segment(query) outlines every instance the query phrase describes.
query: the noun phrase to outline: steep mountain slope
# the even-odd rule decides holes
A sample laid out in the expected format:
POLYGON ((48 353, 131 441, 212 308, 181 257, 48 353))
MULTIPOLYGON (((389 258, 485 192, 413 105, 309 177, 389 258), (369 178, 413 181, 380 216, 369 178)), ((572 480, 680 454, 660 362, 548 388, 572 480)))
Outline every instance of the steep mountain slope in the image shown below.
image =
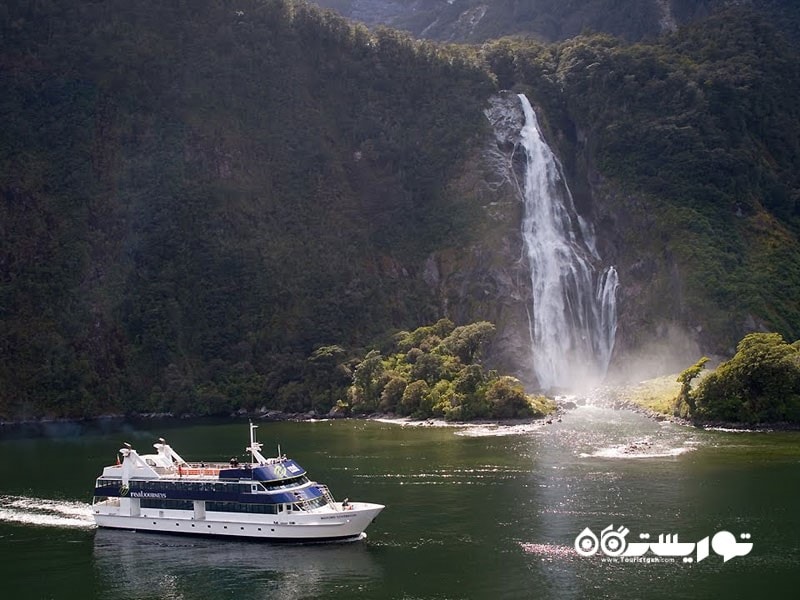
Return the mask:
POLYGON ((417 37, 441 41, 474 43, 509 35, 527 35, 542 41, 557 41, 574 37, 586 31, 603 32, 633 41, 673 31, 679 26, 705 18, 714 12, 734 6, 747 6, 758 10, 796 40, 800 41, 800 7, 791 0, 495 0, 333 0, 313 0, 316 4, 334 10, 347 17, 372 26, 382 24, 408 31, 417 37))
POLYGON ((410 326, 439 317, 432 296, 405 270, 464 227, 452 216, 440 189, 484 122, 480 110, 491 87, 488 75, 456 55, 442 56, 433 47, 418 47, 390 32, 377 37, 291 2, 167 2, 143 2, 53 3, 6 2, 2 18, 0 170, 0 280, 2 287, 0 394, 6 413, 77 414, 134 405, 141 409, 224 410, 233 402, 255 405, 290 381, 302 379, 304 362, 315 346, 331 342, 359 345, 392 326, 410 326))
POLYGON ((621 3, 617 0, 597 0, 585 2, 565 2, 561 0, 503 0, 492 2, 481 0, 386 0, 368 1, 348 0, 315 0, 318 5, 335 10, 343 15, 370 25, 383 24, 411 32, 414 36, 442 41, 477 42, 512 34, 530 34, 541 40, 552 41, 575 36, 585 29, 593 29, 638 39, 645 35, 655 35, 662 31, 660 4, 657 0, 646 2, 630 0, 621 3))
POLYGON ((0 328, 0 417, 69 416, 123 410, 211 413, 264 406, 292 410, 329 409, 349 383, 355 355, 399 329, 412 329, 445 316, 460 324, 486 319, 498 325, 489 364, 513 372, 531 386, 529 337, 530 279, 522 256, 520 191, 509 174, 521 166, 514 146, 521 118, 510 110, 504 131, 484 113, 504 87, 526 93, 540 113, 546 136, 565 166, 580 214, 596 223, 602 255, 617 264, 622 285, 616 365, 624 370, 652 344, 662 349, 680 333, 685 343, 673 354, 690 364, 696 351, 727 353, 744 332, 759 328, 779 330, 788 340, 799 337, 800 117, 794 95, 800 87, 797 56, 761 15, 738 7, 649 44, 629 45, 603 35, 586 35, 551 47, 520 39, 489 42, 480 49, 416 42, 390 29, 370 31, 304 5, 282 0, 107 1, 78 3, 14 1, 0 7, 0 328))

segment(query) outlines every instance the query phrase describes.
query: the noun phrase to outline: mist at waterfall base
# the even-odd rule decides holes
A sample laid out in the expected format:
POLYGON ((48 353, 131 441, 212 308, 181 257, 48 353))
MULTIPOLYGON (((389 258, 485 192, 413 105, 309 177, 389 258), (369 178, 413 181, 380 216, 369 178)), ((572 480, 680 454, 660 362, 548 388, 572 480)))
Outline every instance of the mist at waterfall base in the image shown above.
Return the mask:
POLYGON ((613 350, 617 326, 616 293, 620 283, 614 266, 602 267, 602 260, 597 250, 593 225, 577 213, 570 190, 558 160, 543 138, 534 110, 524 94, 518 94, 526 120, 520 134, 520 145, 525 153, 526 163, 523 184, 520 189, 525 208, 522 226, 524 245, 531 275, 532 305, 528 311, 534 370, 539 386, 546 390, 575 390, 594 387, 605 377, 613 350))

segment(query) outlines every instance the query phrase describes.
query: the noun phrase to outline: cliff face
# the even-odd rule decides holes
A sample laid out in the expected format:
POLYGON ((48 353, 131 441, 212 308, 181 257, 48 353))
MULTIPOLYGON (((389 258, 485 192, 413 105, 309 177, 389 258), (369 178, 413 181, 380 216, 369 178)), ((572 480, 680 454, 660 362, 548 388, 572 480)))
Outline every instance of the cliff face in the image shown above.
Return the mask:
POLYGON ((456 322, 487 320, 496 324, 497 332, 488 353, 489 365, 513 373, 524 382, 532 384, 530 323, 531 291, 530 271, 525 259, 520 226, 523 208, 519 190, 520 156, 514 157, 524 119, 516 94, 507 92, 489 98, 485 114, 491 128, 449 185, 446 193, 457 199, 460 206, 479 211, 480 217, 467 245, 456 248, 447 248, 433 254, 426 260, 425 281, 435 289, 444 314, 456 322))
MULTIPOLYGON (((489 365, 519 377, 528 387, 536 387, 530 329, 532 305, 531 276, 521 233, 523 206, 521 185, 525 167, 523 152, 519 145, 524 116, 516 93, 502 92, 489 98, 485 114, 491 129, 447 191, 482 214, 481 224, 469 245, 437 252, 427 259, 423 279, 437 294, 443 313, 457 322, 485 319, 497 324, 497 333, 488 355, 489 365)), ((680 370, 688 358, 713 348, 704 340, 702 324, 685 320, 681 271, 677 259, 646 240, 647 232, 657 232, 658 214, 634 194, 626 194, 591 167, 591 156, 563 156, 564 162, 574 165, 568 176, 570 186, 581 191, 581 216, 597 226, 599 252, 618 270, 621 284, 618 293, 618 326, 615 349, 609 371, 610 380, 628 380, 680 370), (630 232, 644 233, 633 239, 630 232)), ((564 132, 551 133, 554 145, 564 132)))

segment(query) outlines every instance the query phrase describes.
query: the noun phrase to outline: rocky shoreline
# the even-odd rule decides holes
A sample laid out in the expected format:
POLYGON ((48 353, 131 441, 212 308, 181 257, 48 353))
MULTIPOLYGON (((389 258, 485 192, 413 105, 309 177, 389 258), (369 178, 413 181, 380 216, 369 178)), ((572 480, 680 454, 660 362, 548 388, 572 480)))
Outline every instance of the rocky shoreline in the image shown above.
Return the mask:
MULTIPOLYGON (((164 413, 111 414, 78 418, 48 418, 17 420, 0 420, 0 434, 21 434, 25 436, 69 434, 83 427, 102 430, 112 428, 116 424, 155 421, 181 422, 188 421, 224 421, 232 419, 248 419, 266 422, 305 422, 336 419, 376 420, 421 426, 465 426, 478 425, 511 426, 531 424, 546 425, 561 421, 568 412, 588 403, 585 398, 557 401, 557 410, 553 413, 540 418, 458 421, 446 421, 442 419, 428 419, 416 420, 390 413, 348 414, 334 408, 327 413, 320 414, 313 410, 302 412, 286 412, 262 408, 256 411, 241 410, 225 415, 203 415, 164 413)), ((782 422, 752 424, 724 422, 703 422, 686 419, 658 412, 638 404, 633 400, 620 398, 612 393, 592 397, 592 405, 618 410, 625 410, 637 413, 656 421, 709 430, 752 431, 768 432, 773 431, 800 431, 800 424, 782 422)))
POLYGON ((308 422, 324 420, 372 420, 424 426, 452 426, 485 425, 508 426, 527 424, 538 424, 545 425, 560 421, 565 410, 560 406, 555 412, 540 418, 458 421, 446 421, 442 419, 428 419, 416 420, 391 413, 347 414, 340 410, 333 409, 327 413, 318 413, 314 410, 302 412, 285 412, 263 408, 256 411, 249 411, 242 409, 227 415, 213 415, 175 414, 170 412, 156 413, 111 414, 90 417, 70 418, 48 418, 17 420, 0 420, 0 434, 22 434, 26 437, 40 435, 58 435, 60 431, 65 435, 78 432, 81 428, 104 430, 126 423, 145 423, 149 421, 183 422, 192 421, 229 421, 233 419, 250 420, 264 422, 308 422))
POLYGON ((684 418, 659 412, 638 404, 635 400, 620 398, 610 393, 594 398, 593 404, 616 410, 626 410, 637 413, 659 422, 668 422, 684 426, 707 430, 725 430, 747 432, 800 431, 800 424, 784 422, 766 423, 749 423, 714 421, 702 421, 684 418))

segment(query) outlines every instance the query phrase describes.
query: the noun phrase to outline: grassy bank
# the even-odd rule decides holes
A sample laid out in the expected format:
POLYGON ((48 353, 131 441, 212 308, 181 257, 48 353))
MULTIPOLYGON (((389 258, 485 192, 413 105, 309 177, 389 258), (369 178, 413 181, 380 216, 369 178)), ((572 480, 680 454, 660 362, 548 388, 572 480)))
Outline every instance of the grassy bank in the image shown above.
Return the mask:
POLYGON ((620 400, 652 412, 669 416, 673 416, 674 401, 680 390, 680 384, 677 380, 677 373, 647 380, 620 388, 618 395, 620 400))

